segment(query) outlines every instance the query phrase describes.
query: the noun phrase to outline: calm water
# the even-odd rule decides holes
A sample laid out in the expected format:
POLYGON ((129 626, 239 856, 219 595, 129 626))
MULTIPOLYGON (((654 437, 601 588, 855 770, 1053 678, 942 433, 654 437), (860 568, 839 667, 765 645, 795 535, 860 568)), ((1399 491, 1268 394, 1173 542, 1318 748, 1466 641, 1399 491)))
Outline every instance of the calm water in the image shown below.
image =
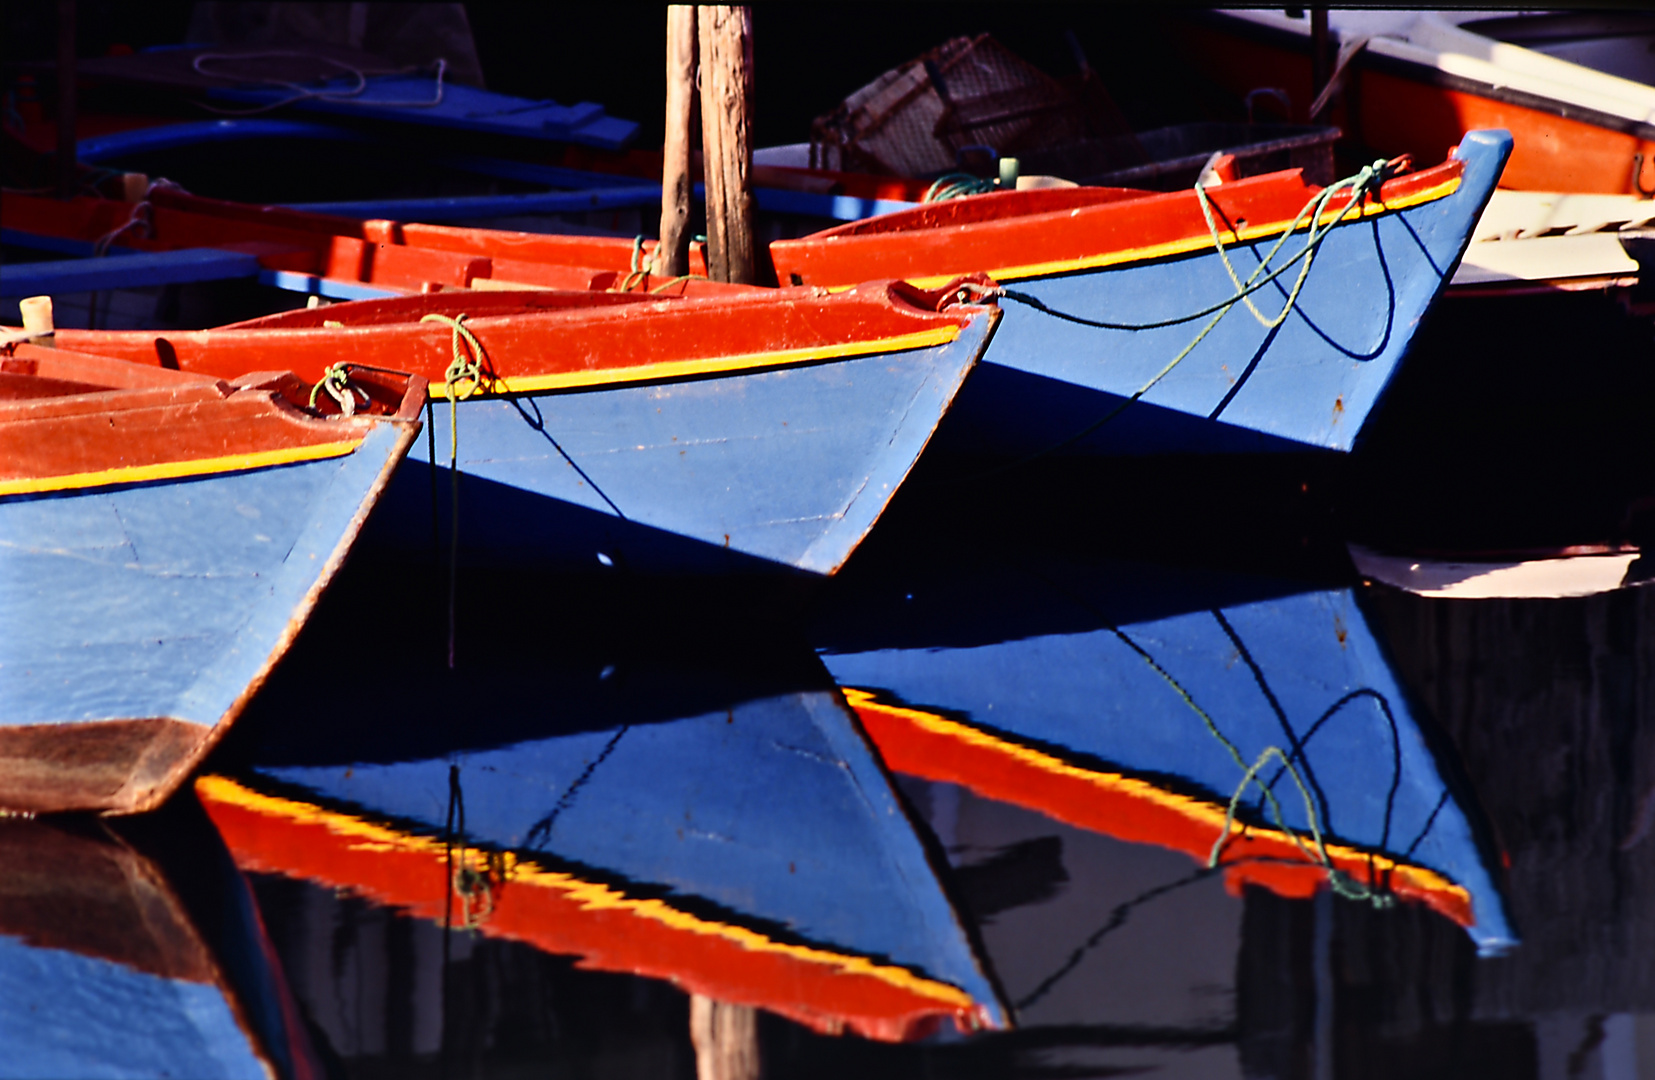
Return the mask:
POLYGON ((1646 526, 1626 509, 1652 484, 1648 327, 1585 305, 1491 336, 1484 312, 1441 317, 1411 373, 1357 462, 1180 462, 974 485, 923 475, 830 588, 660 589, 647 584, 462 577, 455 671, 448 671, 440 571, 353 564, 194 790, 144 820, 0 822, 0 1075, 603 1076, 702 1076, 1655 1077, 1655 588, 1560 600, 1436 601, 1365 583, 1350 570, 1344 540, 1515 546, 1592 539, 1646 526))

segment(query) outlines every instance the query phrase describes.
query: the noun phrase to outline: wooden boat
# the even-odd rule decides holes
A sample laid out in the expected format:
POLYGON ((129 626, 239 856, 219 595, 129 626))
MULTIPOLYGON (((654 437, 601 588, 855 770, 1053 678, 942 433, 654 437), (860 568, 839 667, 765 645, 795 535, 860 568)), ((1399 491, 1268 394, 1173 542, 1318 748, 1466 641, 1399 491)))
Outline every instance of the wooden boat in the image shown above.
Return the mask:
MULTIPOLYGON (((1459 141, 1466 130, 1500 126, 1512 131, 1516 143, 1500 181, 1502 187, 1551 192, 1647 195, 1655 190, 1655 87, 1477 33, 1476 20, 1493 12, 1331 11, 1327 19, 1345 65, 1340 76, 1343 100, 1326 117, 1343 128, 1352 142, 1382 153, 1410 152, 1431 157, 1459 141)), ((1257 9, 1184 15, 1178 38, 1192 62, 1210 79, 1240 96, 1261 88, 1280 88, 1290 98, 1292 117, 1304 119, 1312 102, 1309 19, 1302 12, 1257 9)))
POLYGON ((288 374, 263 371, 227 380, 85 355, 13 340, 0 360, 0 614, 5 628, 0 648, 0 809, 13 812, 84 810, 123 813, 147 810, 165 800, 231 725, 281 657, 340 565, 418 430, 424 380, 367 372, 352 381, 361 405, 349 417, 310 409, 311 386, 288 374))
MULTIPOLYGON (((1330 229, 1290 317, 1273 329, 1233 309, 1192 349, 1205 319, 1138 330, 1104 329, 1063 321, 1024 303, 1010 304, 978 377, 969 383, 939 441, 938 452, 987 458, 1305 449, 1349 450, 1405 353, 1419 320, 1452 276, 1511 145, 1502 133, 1475 133, 1441 166, 1392 177, 1364 202, 1361 218, 1330 229)), ((1119 188, 1001 192, 917 208, 770 246, 778 280, 838 289, 880 276, 900 276, 931 287, 980 268, 1028 299, 1085 319, 1136 325, 1220 309, 1236 292, 1193 191, 1153 195, 1119 188)), ((173 244, 212 233, 212 217, 310 235, 305 272, 409 289, 417 279, 448 287, 662 288, 676 292, 730 291, 733 287, 654 279, 635 273, 654 246, 604 238, 532 235, 391 222, 352 224, 287 211, 239 209, 158 191, 155 232, 174 221, 173 244), (395 280, 393 266, 422 268, 395 280), (197 216, 168 219, 163 209, 197 216)), ((1227 246, 1245 247, 1245 275, 1320 190, 1292 171, 1221 183, 1208 189, 1227 246)), ((93 205, 57 213, 96 215, 101 226, 122 212, 93 205)), ((1347 208, 1349 197, 1336 194, 1325 206, 1330 216, 1347 208)))
POLYGON ((119 831, 100 822, 0 820, 0 853, 9 869, 0 878, 0 1031, 5 1031, 6 1073, 27 1077, 164 1076, 306 1079, 323 1076, 247 885, 198 805, 186 795, 157 815, 125 820, 119 831))
POLYGON ((598 572, 837 571, 871 527, 917 459, 988 339, 998 314, 992 307, 960 302, 958 287, 928 292, 886 281, 831 295, 820 289, 756 290, 733 296, 678 300, 617 293, 443 293, 301 310, 212 330, 182 333, 59 331, 59 344, 139 363, 216 375, 283 361, 315 381, 333 365, 411 369, 432 380, 427 440, 394 484, 370 540, 425 558, 435 530, 451 545, 456 527, 461 561, 598 572), (457 450, 458 474, 436 477, 457 450))
MULTIPOLYGON (((1344 223, 1331 228, 1281 324, 1221 306, 1235 296, 1239 279, 1258 273, 1268 245, 1291 237, 1292 223, 1318 191, 1295 170, 1208 187, 1217 237, 1248 254, 1220 254, 1195 191, 1148 196, 1118 189, 1069 189, 996 193, 942 203, 770 245, 779 279, 837 288, 860 274, 887 273, 926 282, 962 263, 976 266, 1024 299, 1006 306, 1005 322, 938 446, 939 451, 1019 460, 1035 455, 1350 449, 1408 349, 1414 329, 1452 275, 1509 151, 1511 138, 1503 132, 1472 132, 1442 165, 1389 179, 1344 223)), ((1269 316, 1282 312, 1290 274, 1270 290, 1269 316)), ((1350 206, 1349 196, 1336 195, 1326 204, 1329 217, 1350 206)))
POLYGON ((1483 952, 1499 952, 1515 939, 1500 883, 1499 857, 1473 794, 1461 783, 1452 750, 1410 702, 1352 592, 1229 573, 1125 563, 1046 560, 1037 574, 999 563, 991 570, 918 568, 852 593, 816 631, 823 658, 893 771, 966 787, 979 795, 1031 808, 1073 826, 1213 860, 1233 891, 1252 884, 1295 898, 1326 888, 1383 904, 1399 899, 1422 904, 1459 924, 1483 952))
POLYGON ((1630 544, 1598 544, 1520 551, 1443 554, 1396 554, 1352 543, 1348 546, 1354 566, 1364 577, 1423 596, 1462 599, 1522 598, 1555 598, 1584 596, 1650 583, 1655 574, 1637 546, 1630 544))
POLYGON ((307 689, 330 660, 323 649, 299 658, 264 698, 229 771, 199 779, 195 788, 242 869, 310 881, 441 925, 575 958, 583 969, 640 974, 719 1001, 767 1009, 824 1032, 849 1031, 880 1040, 914 1040, 950 1022, 965 1031, 1006 1026, 1007 1016, 886 774, 840 695, 808 653, 681 662, 665 657, 587 651, 583 639, 568 649, 503 642, 492 664, 469 675, 389 657, 390 680, 345 684, 323 701, 307 689))
POLYGON ((1627 195, 1576 194, 1506 190, 1496 190, 1480 221, 1453 282, 1453 293, 1465 297, 1525 295, 1542 295, 1557 291, 1638 290, 1645 277, 1655 282, 1655 276, 1643 270, 1636 256, 1637 238, 1655 222, 1655 201, 1627 195))

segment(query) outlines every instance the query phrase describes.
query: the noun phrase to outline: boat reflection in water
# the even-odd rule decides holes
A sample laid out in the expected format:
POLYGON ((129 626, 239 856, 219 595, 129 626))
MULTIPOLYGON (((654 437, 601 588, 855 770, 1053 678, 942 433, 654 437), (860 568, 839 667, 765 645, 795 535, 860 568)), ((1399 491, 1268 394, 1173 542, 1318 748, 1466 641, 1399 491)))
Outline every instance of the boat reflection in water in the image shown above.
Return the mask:
MULTIPOLYGON (((583 969, 648 975, 725 1005, 762 1007, 824 1032, 850 1031, 885 1041, 923 1037, 948 1020, 963 1031, 1004 1026, 1005 1014, 889 780, 837 690, 806 649, 740 671, 710 660, 632 659, 546 648, 536 658, 498 655, 459 674, 409 663, 390 677, 340 689, 323 710, 304 703, 307 659, 326 660, 314 650, 266 698, 263 717, 240 749, 247 766, 198 780, 197 791, 242 867, 338 889, 449 928, 576 958, 583 969)), ((436 1024, 420 1037, 436 1043, 436 1024)))
POLYGON ((817 624, 823 659, 953 860, 964 901, 976 914, 990 960, 1023 1024, 1087 1024, 1163 1034, 1184 1046, 1235 1040, 1243 907, 1226 898, 1254 885, 1291 899, 1338 893, 1367 905, 1422 904, 1459 924, 1485 955, 1514 944, 1491 838, 1447 743, 1409 703, 1352 589, 1128 562, 1075 562, 1000 554, 980 568, 936 565, 849 578, 817 624))
POLYGON ((115 824, 87 821, 0 820, 0 1020, 1 1072, 8 1076, 181 1076, 211 1078, 320 1077, 247 885, 195 801, 185 792, 157 813, 115 824))

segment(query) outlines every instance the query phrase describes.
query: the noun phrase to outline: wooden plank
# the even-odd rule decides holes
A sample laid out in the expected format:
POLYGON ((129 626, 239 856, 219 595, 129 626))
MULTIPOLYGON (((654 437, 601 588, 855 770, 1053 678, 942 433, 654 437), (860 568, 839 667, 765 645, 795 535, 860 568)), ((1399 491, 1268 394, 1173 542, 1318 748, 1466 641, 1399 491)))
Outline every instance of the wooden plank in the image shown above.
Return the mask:
POLYGON ((709 276, 715 281, 756 284, 756 263, 754 247, 751 136, 753 112, 750 8, 719 5, 700 5, 697 16, 701 64, 701 103, 706 194, 709 276))
POLYGON ((690 5, 670 5, 667 18, 665 133, 662 185, 662 210, 659 234, 661 240, 654 257, 654 274, 675 278, 689 273, 689 222, 692 198, 691 153, 691 125, 694 108, 698 33, 695 7, 690 5))
POLYGON ((140 253, 95 258, 9 265, 0 281, 0 297, 20 297, 230 279, 255 276, 261 271, 257 258, 249 254, 208 249, 186 249, 181 251, 140 253))

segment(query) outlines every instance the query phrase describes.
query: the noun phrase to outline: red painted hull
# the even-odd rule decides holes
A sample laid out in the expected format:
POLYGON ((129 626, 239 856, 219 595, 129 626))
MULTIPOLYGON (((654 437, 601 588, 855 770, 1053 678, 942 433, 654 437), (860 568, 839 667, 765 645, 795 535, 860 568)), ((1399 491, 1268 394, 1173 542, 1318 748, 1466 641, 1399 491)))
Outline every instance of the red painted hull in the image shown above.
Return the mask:
MULTIPOLYGON (((1513 132, 1514 147, 1499 186, 1522 190, 1639 195, 1634 179, 1635 157, 1642 163, 1643 190, 1655 189, 1655 138, 1564 115, 1568 106, 1545 107, 1504 99, 1493 86, 1485 92, 1441 84, 1429 68, 1411 70, 1394 61, 1387 64, 1360 53, 1350 63, 1346 90, 1323 120, 1341 126, 1352 140, 1388 156, 1409 153, 1422 160, 1437 160, 1469 130, 1500 127, 1513 132)), ((1263 86, 1286 89, 1296 121, 1307 122, 1307 106, 1314 98, 1308 42, 1278 42, 1239 30, 1232 32, 1204 22, 1180 24, 1178 37, 1193 66, 1238 97, 1263 86)))
POLYGON ((453 331, 444 323, 419 321, 423 315, 467 316, 466 324, 487 351, 484 388, 525 389, 520 380, 537 380, 532 389, 583 386, 774 365, 832 356, 835 349, 867 342, 894 342, 957 335, 982 309, 949 306, 949 291, 923 292, 898 282, 883 282, 828 297, 807 289, 753 290, 750 296, 686 301, 608 292, 444 293, 297 311, 212 330, 179 332, 60 330, 57 338, 64 347, 118 359, 217 376, 287 363, 304 379, 318 381, 327 367, 341 362, 410 371, 440 385, 454 356, 453 331))

